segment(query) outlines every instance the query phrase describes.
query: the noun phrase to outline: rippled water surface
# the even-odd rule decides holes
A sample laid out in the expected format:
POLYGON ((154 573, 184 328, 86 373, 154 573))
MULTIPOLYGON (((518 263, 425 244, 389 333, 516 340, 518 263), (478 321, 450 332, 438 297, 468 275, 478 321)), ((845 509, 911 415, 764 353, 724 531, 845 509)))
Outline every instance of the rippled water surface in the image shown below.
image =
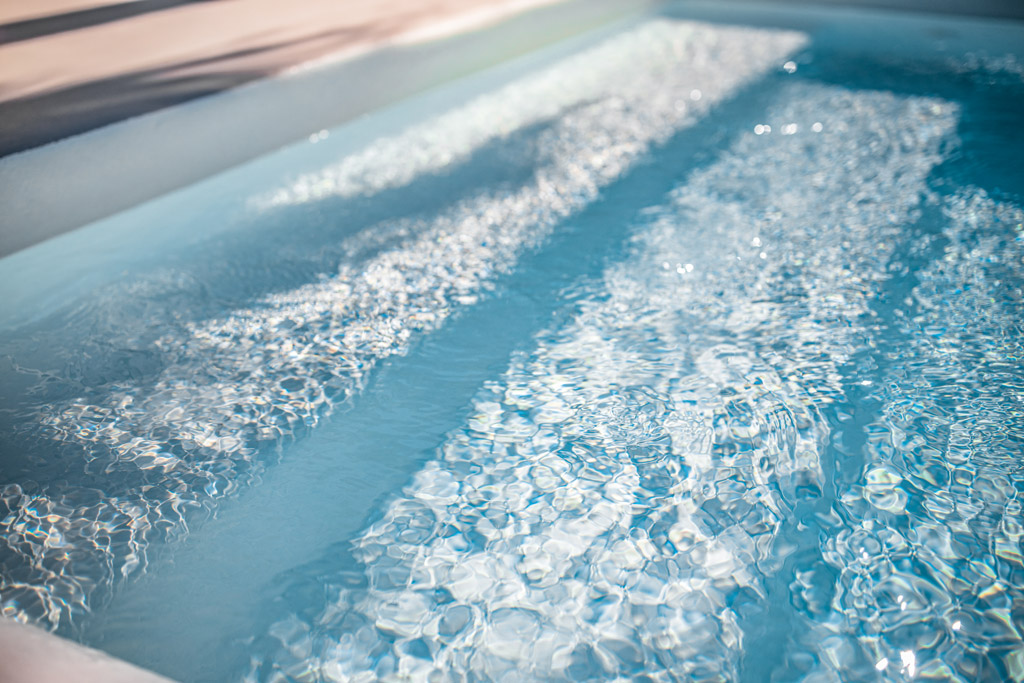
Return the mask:
POLYGON ((1024 28, 932 19, 878 18, 838 14, 693 17, 672 8, 459 87, 444 107, 411 104, 381 116, 391 127, 358 123, 0 262, 0 274, 20 287, 3 309, 0 415, 0 598, 4 615, 35 622, 182 680, 317 681, 428 680, 1024 680, 1024 309, 1024 60, 999 46, 1021 46, 1024 28))

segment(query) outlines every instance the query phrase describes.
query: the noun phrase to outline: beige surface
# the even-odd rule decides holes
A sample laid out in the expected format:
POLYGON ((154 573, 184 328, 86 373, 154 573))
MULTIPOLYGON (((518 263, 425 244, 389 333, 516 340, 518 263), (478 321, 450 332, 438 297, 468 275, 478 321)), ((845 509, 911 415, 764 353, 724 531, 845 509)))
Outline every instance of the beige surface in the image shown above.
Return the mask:
POLYGON ((141 114, 239 85, 327 55, 355 53, 417 36, 437 36, 479 26, 554 0, 214 0, 140 0, 102 4, 87 0, 4 0, 0 8, 0 157, 141 114))
POLYGON ((189 3, 110 22, 0 46, 0 98, 13 99, 134 72, 161 69, 163 78, 187 72, 238 69, 267 73, 331 51, 368 45, 488 5, 511 4, 471 0, 300 0, 284 3, 279 0, 213 0, 189 3))
POLYGON ((106 4, 101 0, 0 0, 0 23, 5 23, 50 16, 63 13, 94 8, 106 4))
POLYGON ((47 633, 37 628, 20 624, 5 618, 0 618, 0 683, 170 683, 170 680, 99 652, 47 633))

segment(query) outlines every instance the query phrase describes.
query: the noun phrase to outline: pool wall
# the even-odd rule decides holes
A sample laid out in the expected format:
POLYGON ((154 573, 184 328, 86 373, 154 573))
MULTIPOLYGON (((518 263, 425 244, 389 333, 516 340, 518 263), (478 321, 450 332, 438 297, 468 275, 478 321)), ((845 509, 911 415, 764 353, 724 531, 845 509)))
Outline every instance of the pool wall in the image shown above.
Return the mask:
MULTIPOLYGON (((654 5, 650 0, 577 0, 538 7, 501 21, 501 11, 478 17, 484 28, 454 24, 440 27, 438 36, 417 30, 367 54, 342 55, 206 98, 148 114, 32 150, 0 159, 0 253, 1 257, 237 165, 261 155, 442 84, 558 42, 654 5), (442 30, 459 33, 446 38, 442 30)), ((506 3, 514 9, 523 3, 506 3)))

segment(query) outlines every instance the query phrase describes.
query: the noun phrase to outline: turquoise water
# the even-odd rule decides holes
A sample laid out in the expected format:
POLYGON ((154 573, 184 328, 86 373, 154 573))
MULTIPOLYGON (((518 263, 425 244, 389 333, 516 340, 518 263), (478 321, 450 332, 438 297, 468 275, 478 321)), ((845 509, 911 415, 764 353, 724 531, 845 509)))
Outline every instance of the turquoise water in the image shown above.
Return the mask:
POLYGON ((828 12, 719 14, 689 3, 467 81, 0 261, 7 299, 2 312, 2 602, 5 615, 34 621, 180 680, 1024 680, 1022 333, 1024 81, 1020 26, 828 12))

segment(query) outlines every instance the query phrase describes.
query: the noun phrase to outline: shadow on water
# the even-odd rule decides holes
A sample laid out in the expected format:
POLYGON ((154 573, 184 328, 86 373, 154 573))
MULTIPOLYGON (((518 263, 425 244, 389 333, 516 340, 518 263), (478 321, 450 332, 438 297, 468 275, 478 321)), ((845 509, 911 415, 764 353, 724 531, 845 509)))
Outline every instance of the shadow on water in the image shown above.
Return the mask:
MULTIPOLYGON (((93 489, 110 499, 137 489, 140 484, 163 487, 159 471, 122 473, 95 466, 83 443, 54 441, 32 411, 33 407, 77 396, 95 399, 101 406, 109 401, 110 381, 125 381, 144 395, 161 377, 165 364, 174 364, 173 349, 164 357, 156 347, 126 348, 116 342, 127 336, 124 329, 155 328, 155 335, 184 330, 184 325, 244 306, 273 291, 287 291, 313 280, 323 272, 335 272, 345 256, 336 248, 346 237, 377 230, 393 221, 411 219, 425 225, 456 202, 485 193, 513 191, 531 179, 535 169, 545 163, 540 141, 551 122, 542 121, 479 147, 465 162, 419 176, 407 184, 349 200, 335 197, 267 210, 248 226, 176 254, 168 270, 193 273, 182 278, 187 287, 168 295, 164 288, 154 287, 149 299, 120 296, 114 304, 127 303, 127 309, 77 310, 46 321, 40 337, 23 341, 24 353, 12 354, 23 367, 32 363, 23 356, 34 353, 57 362, 51 372, 58 378, 42 391, 36 390, 40 376, 16 369, 9 363, 1 372, 28 381, 4 383, 3 400, 9 407, 0 417, 0 482, 18 482, 28 494, 64 489, 71 480, 77 489, 93 489), (53 356, 63 350, 67 357, 53 356)), ((22 569, 19 559, 5 559, 6 547, 0 548, 0 565, 9 577, 22 569)), ((268 443, 262 457, 274 459, 275 447, 268 443)), ((103 588, 93 595, 98 605, 105 599, 103 588)), ((204 511, 193 514, 192 523, 209 514, 204 511)), ((389 243, 375 243, 371 249, 388 249, 389 243)), ((357 255, 357 265, 369 255, 365 253, 357 255)))
MULTIPOLYGON (((946 179, 954 183, 971 184, 986 190, 992 196, 1019 200, 1024 193, 1024 168, 1019 159, 1019 151, 1024 144, 1024 127, 1020 123, 1021 104, 1024 100, 1024 84, 1019 73, 1001 72, 998 67, 986 68, 983 57, 999 58, 1008 46, 1004 41, 993 41, 993 45, 979 45, 969 60, 963 57, 959 41, 973 29, 961 29, 949 20, 929 23, 921 29, 899 12, 893 13, 893 25, 921 35, 904 35, 906 45, 915 46, 913 52, 904 46, 872 50, 885 56, 870 54, 834 28, 835 19, 821 9, 808 6, 806 13, 777 12, 752 5, 742 23, 751 26, 807 32, 813 40, 794 61, 800 65, 793 78, 833 85, 850 90, 886 91, 909 97, 935 97, 956 103, 962 109, 957 134, 960 144, 932 175, 933 183, 946 179)), ((719 9, 704 5, 667 8, 664 13, 673 18, 732 24, 736 18, 723 17, 719 9)), ((858 25, 845 27, 867 46, 889 38, 892 28, 875 36, 873 31, 884 22, 883 15, 874 16, 871 22, 853 13, 858 25)), ((973 30, 994 31, 1001 25, 992 20, 974 25, 973 30)), ((1024 24, 1017 13, 1008 25, 1024 30, 1024 24)))
MULTIPOLYGON (((345 263, 357 264, 413 234, 395 233, 391 239, 379 239, 356 255, 345 253, 345 238, 363 234, 387 234, 388 226, 400 221, 413 227, 426 225, 454 204, 485 193, 511 192, 527 183, 544 160, 541 140, 553 123, 542 120, 480 146, 463 162, 418 176, 407 183, 364 196, 348 197, 331 196, 297 204, 276 206, 238 219, 240 226, 167 257, 156 272, 140 272, 126 289, 114 289, 109 295, 60 311, 4 342, 0 367, 0 428, 9 434, 21 420, 20 408, 86 396, 103 396, 110 383, 128 381, 141 386, 158 381, 161 372, 175 360, 176 348, 163 350, 153 342, 168 334, 188 338, 187 327, 253 305, 272 293, 289 291, 336 272, 345 263)), ((29 464, 23 450, 0 447, 0 471, 20 476, 19 464, 29 464)))
MULTIPOLYGON (((82 443, 55 441, 40 424, 38 408, 81 397, 104 405, 109 399, 112 382, 124 382, 143 394, 160 381, 162 370, 176 362, 180 342, 165 351, 153 342, 163 336, 188 340, 188 326, 251 305, 273 292, 289 291, 334 272, 349 259, 356 268, 377 250, 387 249, 398 241, 415 237, 414 230, 447 211, 453 203, 488 193, 513 191, 530 181, 545 157, 541 141, 552 122, 540 121, 480 146, 462 162, 422 174, 407 183, 364 196, 341 198, 333 196, 300 204, 278 206, 234 219, 242 224, 211 239, 182 248, 161 261, 158 269, 133 274, 129 287, 104 293, 73 309, 60 311, 3 343, 0 365, 0 482, 17 482, 30 494, 61 489, 69 483, 114 497, 139 485, 138 476, 107 472, 93 464, 82 443), (409 223, 412 234, 397 234, 388 241, 376 241, 354 257, 341 250, 346 238, 381 231, 397 220, 409 223)), ((5 560, 5 550, 0 548, 0 566, 12 572, 19 568, 16 561, 5 560)), ((145 483, 162 486, 156 471, 145 483)))
MULTIPOLYGON (((749 87, 652 152, 643 163, 602 192, 600 199, 556 228, 553 238, 498 283, 495 294, 451 320, 444 328, 424 338, 406 357, 391 360, 381 368, 358 401, 293 449, 286 467, 271 468, 264 484, 222 505, 221 518, 208 522, 172 560, 117 598, 104 619, 86 627, 87 641, 162 672, 190 680, 220 680, 248 666, 253 637, 288 613, 308 618, 330 598, 331 586, 348 577, 357 583, 364 573, 350 552, 350 540, 380 514, 381 506, 430 457, 447 432, 464 422, 470 401, 482 383, 504 370, 510 353, 526 346, 537 331, 572 313, 573 285, 599 276, 609 262, 621 257, 639 209, 663 201, 666 194, 696 170, 713 162, 739 132, 749 130, 772 100, 783 77, 776 74, 749 87), (187 627, 197 614, 207 615, 219 636, 209 640, 187 627), (229 582, 198 586, 195 576, 211 567, 229 582), (258 538, 259 556, 277 558, 254 569, 250 548, 258 538), (173 653, 195 652, 186 662, 173 653)), ((1022 172, 999 143, 1011 121, 1011 105, 1022 101, 1020 89, 977 93, 971 75, 949 79, 942 64, 930 73, 908 63, 858 60, 811 46, 798 77, 840 86, 944 98, 962 106, 958 148, 930 176, 933 186, 970 184, 1019 197, 1022 172)), ((800 502, 779 533, 794 549, 775 576, 767 577, 767 609, 745 611, 737 604, 744 634, 743 680, 756 681, 795 675, 788 646, 798 636, 790 592, 797 568, 822 563, 819 536, 830 531, 827 520, 837 493, 859 475, 862 446, 856 439, 873 417, 870 407, 846 419, 847 404, 825 415, 837 433, 822 462, 828 482, 822 497, 800 502)), ((927 211, 917 225, 909 226, 897 259, 913 253, 917 269, 941 253, 941 242, 931 238, 942 223, 936 213, 927 211), (929 249, 912 248, 921 239, 932 239, 929 249)), ((901 297, 915 283, 895 274, 879 296, 901 297)), ((488 155, 503 153, 500 145, 475 158, 484 170, 490 167, 488 155)), ((848 404, 858 403, 855 384, 849 384, 848 404)), ((864 371, 845 368, 861 380, 864 371)), ((428 181, 445 185, 446 176, 428 181)), ((529 163, 515 172, 529 174, 529 163)), ((323 206, 299 208, 313 213, 323 206)), ((497 182, 492 174, 482 186, 497 182)))
POLYGON ((860 58, 854 61, 843 55, 834 53, 815 56, 798 74, 803 78, 856 90, 888 91, 906 97, 932 97, 956 103, 960 110, 957 132, 957 142, 941 165, 935 168, 929 182, 937 191, 946 186, 954 188, 970 185, 985 190, 991 197, 1018 200, 1024 195, 1024 166, 1020 162, 1019 150, 1024 146, 1024 128, 1021 124, 1020 114, 1024 99, 1024 85, 1020 76, 986 69, 982 66, 954 70, 951 63, 937 60, 931 63, 919 60, 860 58))
MULTIPOLYGON (((150 574, 115 597, 108 610, 83 624, 84 641, 157 671, 187 680, 224 680, 247 666, 253 637, 283 616, 324 605, 328 576, 363 575, 348 549, 352 537, 374 519, 381 506, 430 457, 447 432, 464 422, 470 401, 482 383, 504 370, 510 354, 527 346, 534 334, 572 312, 574 285, 600 276, 608 262, 621 258, 640 209, 658 203, 691 173, 714 162, 739 134, 751 129, 774 99, 784 76, 775 74, 749 86, 652 151, 644 161, 603 191, 599 199, 555 228, 552 239, 527 256, 478 304, 462 311, 439 330, 422 338, 407 355, 382 365, 358 400, 291 448, 284 466, 269 468, 263 484, 221 503, 219 516, 195 530, 186 547, 164 549, 166 562, 154 562, 150 574)), ((550 121, 483 146, 462 164, 366 198, 322 200, 271 211, 242 232, 231 233, 188 254, 177 267, 193 267, 201 288, 217 292, 216 304, 196 304, 185 295, 184 320, 198 320, 334 272, 343 258, 336 246, 340 239, 407 216, 432 217, 458 199, 528 182, 543 153, 538 144, 550 121)), ((1012 117, 1024 100, 1020 86, 977 92, 972 75, 950 76, 947 64, 929 71, 897 61, 883 62, 830 52, 827 45, 811 45, 796 77, 846 87, 940 97, 961 105, 960 146, 929 180, 935 188, 975 185, 996 194, 1021 197, 1024 181, 1005 138, 1020 139, 1012 117)), ((780 533, 796 548, 777 575, 768 578, 768 609, 740 615, 744 636, 743 680, 764 680, 790 673, 787 644, 797 641, 789 591, 796 567, 821 562, 819 535, 831 533, 826 518, 837 492, 859 474, 862 445, 856 438, 873 418, 870 407, 850 419, 827 415, 838 435, 821 460, 828 482, 820 499, 801 502, 780 533)), ((159 358, 135 368, 128 353, 91 376, 80 376, 59 391, 131 377, 154 379, 164 365, 159 358)), ((934 248, 917 252, 915 269, 940 255, 939 218, 927 212, 894 252, 902 259, 917 239, 929 238, 934 248)), ((894 276, 882 296, 899 296, 914 282, 894 276)), ((860 401, 851 385, 848 402, 860 401)), ((894 344, 901 332, 888 328, 894 344)), ((6 471, 14 458, 0 459, 6 471)))
POLYGON ((464 422, 471 399, 483 383, 505 370, 511 352, 526 346, 537 332, 571 311, 575 285, 600 277, 609 262, 622 258, 640 209, 660 202, 685 176, 714 161, 736 135, 751 128, 779 85, 770 76, 715 107, 702 120, 651 151, 634 169, 605 189, 596 201, 555 227, 551 240, 520 259, 514 272, 497 281, 494 294, 450 320, 443 328, 423 338, 405 357, 390 360, 349 410, 337 413, 306 440, 289 448, 288 462, 269 470, 262 485, 220 506, 218 518, 192 534, 188 543, 137 585, 127 588, 98 619, 83 629, 86 642, 163 673, 187 680, 223 680, 249 663, 249 639, 285 613, 302 610, 292 599, 322 590, 321 577, 352 568, 346 543, 373 518, 367 518, 429 458, 446 433, 464 422), (217 576, 232 577, 228 585, 198 586, 195 572, 212 565, 217 576), (254 571, 246 548, 254 547, 271 561, 254 571), (202 634, 187 627, 197 613, 210 616, 202 634), (195 653, 185 661, 174 653, 195 653))
MULTIPOLYGON (((822 411, 834 434, 821 460, 826 480, 822 498, 811 501, 800 501, 777 535, 795 546, 778 573, 767 580, 765 607, 743 621, 745 645, 742 672, 743 681, 791 680, 805 674, 794 662, 792 646, 797 642, 791 589, 798 568, 817 566, 828 568, 821 555, 821 536, 833 536, 837 530, 827 520, 836 520, 836 497, 860 479, 867 456, 869 427, 879 419, 880 403, 868 396, 888 378, 893 366, 905 361, 887 350, 902 347, 908 342, 908 326, 893 318, 894 311, 913 316, 906 303, 919 281, 916 274, 943 256, 946 242, 942 232, 946 219, 940 209, 922 198, 921 216, 904 230, 887 269, 893 275, 876 290, 870 319, 863 323, 874 340, 840 369, 844 379, 845 402, 822 411)), ((907 97, 930 97, 954 103, 961 109, 955 137, 946 141, 943 161, 932 169, 926 185, 941 196, 968 187, 980 188, 994 198, 1019 202, 1024 195, 1024 168, 1019 161, 1019 151, 1024 145, 1019 113, 1024 105, 1024 85, 1019 76, 970 68, 956 70, 952 61, 900 58, 880 59, 833 50, 827 43, 810 45, 796 61, 801 65, 795 77, 851 90, 886 91, 907 97)), ((826 568, 833 585, 820 587, 828 592, 834 589, 836 571, 826 568)))

